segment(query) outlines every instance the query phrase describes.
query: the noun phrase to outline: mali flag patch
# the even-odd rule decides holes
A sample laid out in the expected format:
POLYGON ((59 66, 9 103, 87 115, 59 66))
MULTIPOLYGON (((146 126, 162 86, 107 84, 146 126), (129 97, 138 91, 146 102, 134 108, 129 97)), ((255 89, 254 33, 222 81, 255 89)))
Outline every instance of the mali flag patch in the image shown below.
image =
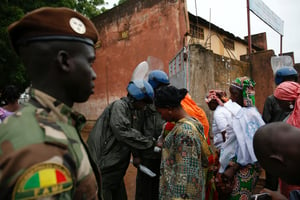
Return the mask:
POLYGON ((16 200, 35 199, 41 197, 45 197, 54 195, 72 189, 73 184, 70 172, 65 166, 59 164, 53 163, 40 163, 31 167, 25 171, 23 175, 19 178, 14 188, 13 195, 12 199, 16 200))

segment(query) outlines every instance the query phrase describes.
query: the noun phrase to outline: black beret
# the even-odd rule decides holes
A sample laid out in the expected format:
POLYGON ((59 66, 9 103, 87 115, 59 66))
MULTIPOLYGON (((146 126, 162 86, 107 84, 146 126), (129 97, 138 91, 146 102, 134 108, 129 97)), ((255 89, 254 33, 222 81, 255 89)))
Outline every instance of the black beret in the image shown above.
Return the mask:
POLYGON ((62 7, 60 8, 44 7, 35 10, 25 15, 24 17, 10 25, 8 28, 9 37, 14 49, 17 50, 17 46, 30 42, 34 41, 61 40, 80 41, 90 45, 94 45, 98 40, 98 32, 96 28, 92 22, 87 18, 81 14, 72 10, 72 9, 62 7))
POLYGON ((163 108, 167 108, 178 107, 181 103, 182 100, 186 95, 188 91, 185 88, 179 89, 173 86, 162 86, 155 91, 155 95, 154 102, 156 107, 163 108))

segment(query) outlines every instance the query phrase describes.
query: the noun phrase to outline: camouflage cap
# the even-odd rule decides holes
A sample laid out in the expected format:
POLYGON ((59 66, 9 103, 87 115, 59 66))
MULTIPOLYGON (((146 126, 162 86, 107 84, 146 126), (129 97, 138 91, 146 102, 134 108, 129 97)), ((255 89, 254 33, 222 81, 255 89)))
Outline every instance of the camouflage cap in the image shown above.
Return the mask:
POLYGON ((9 37, 14 49, 17 50, 18 46, 26 44, 30 42, 37 41, 63 40, 76 41, 80 41, 90 45, 94 45, 98 40, 98 32, 96 28, 92 22, 86 17, 79 13, 68 8, 61 7, 61 8, 44 7, 35 10, 25 15, 24 17, 10 25, 8 28, 9 37))

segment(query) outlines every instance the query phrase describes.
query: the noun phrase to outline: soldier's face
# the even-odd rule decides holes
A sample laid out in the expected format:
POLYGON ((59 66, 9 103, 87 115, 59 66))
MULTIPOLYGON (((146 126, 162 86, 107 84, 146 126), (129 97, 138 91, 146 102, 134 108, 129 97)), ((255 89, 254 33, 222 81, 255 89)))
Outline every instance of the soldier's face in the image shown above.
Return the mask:
POLYGON ((77 44, 76 47, 77 47, 76 51, 72 56, 70 60, 71 66, 72 64, 71 71, 71 80, 70 78, 71 83, 69 86, 70 91, 66 91, 71 93, 72 98, 74 102, 84 102, 88 99, 90 95, 94 93, 94 80, 96 79, 96 75, 93 69, 93 63, 95 59, 95 52, 93 47, 89 45, 83 44, 77 44))

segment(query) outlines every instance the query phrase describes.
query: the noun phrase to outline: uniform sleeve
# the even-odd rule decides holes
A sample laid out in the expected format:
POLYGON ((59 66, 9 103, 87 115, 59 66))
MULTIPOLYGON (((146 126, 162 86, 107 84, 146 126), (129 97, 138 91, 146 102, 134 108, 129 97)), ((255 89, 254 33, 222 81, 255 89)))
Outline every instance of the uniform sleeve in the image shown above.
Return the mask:
POLYGON ((147 137, 143 136, 141 132, 136 129, 132 126, 134 122, 136 116, 133 115, 132 112, 125 103, 121 101, 118 101, 114 103, 114 104, 111 111, 110 126, 117 140, 125 143, 131 147, 135 149, 143 150, 151 147, 155 144, 152 137, 147 137))
MULTIPOLYGON (((44 197, 51 197, 58 200, 69 199, 85 199, 86 196, 89 199, 97 199, 97 182, 88 162, 85 161, 88 159, 80 141, 74 139, 66 140, 63 134, 51 126, 44 126, 44 132, 38 127, 43 125, 31 122, 31 129, 21 129, 17 127, 15 123, 8 125, 1 125, 0 130, 1 134, 0 141, 0 172, 1 176, 0 183, 0 199, 20 199, 24 198, 31 199, 38 199, 44 197), (79 148, 74 152, 76 148, 70 148, 71 144, 79 148), (82 152, 78 152, 80 147, 82 152)), ((18 120, 20 127, 25 127, 27 121, 18 120)))
MULTIPOLYGON (((32 145, 22 149, 22 150, 12 152, 10 155, 0 155, 0 168, 1 172, 0 193, 0 199, 12 199, 12 197, 30 197, 37 199, 44 196, 49 197, 54 197, 59 200, 69 199, 73 199, 76 197, 88 197, 92 199, 97 199, 97 187, 95 178, 92 172, 88 172, 83 179, 79 180, 77 178, 77 172, 75 164, 72 157, 67 153, 66 149, 56 147, 56 146, 44 144, 40 144, 32 145)), ((78 198, 82 200, 86 198, 78 198)), ((4 144, 9 146, 9 143, 4 144)))
POLYGON ((42 187, 47 185, 44 181, 43 177, 47 176, 53 180, 53 185, 48 185, 48 196, 52 196, 52 188, 57 185, 56 182, 56 176, 51 172, 58 171, 65 180, 65 191, 58 189, 56 195, 58 195, 57 199, 61 199, 58 194, 63 193, 61 196, 67 197, 71 197, 72 188, 73 188, 72 170, 68 167, 72 167, 72 163, 64 161, 63 157, 64 153, 64 150, 51 145, 39 144, 31 145, 15 152, 12 148, 9 154, 4 153, 12 147, 10 141, 5 141, 1 143, 3 152, 0 156, 0 168, 1 172, 0 193, 0 199, 12 199, 12 196, 24 197, 26 189, 30 189, 39 192, 26 194, 37 199, 39 194, 46 193, 42 187), (43 163, 48 161, 48 164, 43 163), (49 172, 48 174, 42 172, 49 172))

